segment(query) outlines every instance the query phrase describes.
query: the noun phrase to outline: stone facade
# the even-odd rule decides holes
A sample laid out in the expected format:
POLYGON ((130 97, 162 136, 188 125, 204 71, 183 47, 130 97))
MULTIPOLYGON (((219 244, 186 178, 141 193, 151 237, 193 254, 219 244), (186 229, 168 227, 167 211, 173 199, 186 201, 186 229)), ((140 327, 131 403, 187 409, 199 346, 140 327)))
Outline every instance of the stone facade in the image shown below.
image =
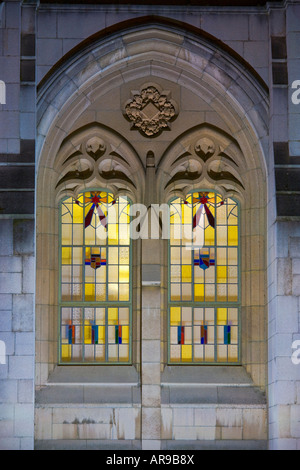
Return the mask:
POLYGON ((298 47, 300 31, 300 2, 293 1, 241 6, 156 5, 89 2, 11 1, 0 2, 0 79, 5 85, 5 101, 1 93, 0 120, 0 340, 5 346, 5 363, 0 363, 0 449, 300 449, 300 365, 292 361, 293 343, 300 339, 299 304, 300 253, 299 132, 300 106, 292 102, 293 83, 300 79, 300 57, 298 47), (171 366, 167 360, 167 319, 168 263, 166 239, 137 240, 133 245, 133 358, 131 366, 58 366, 57 350, 58 262, 58 202, 66 190, 72 191, 71 182, 78 190, 96 185, 130 195, 132 201, 146 205, 166 203, 174 194, 182 196, 199 185, 236 195, 241 205, 242 362, 237 366, 171 366), (228 153, 232 163, 226 167, 226 178, 213 179, 206 146, 228 153), (89 162, 90 173, 80 175, 80 167, 70 159, 75 150, 89 162), (110 171, 100 165, 93 152, 110 159, 110 171))

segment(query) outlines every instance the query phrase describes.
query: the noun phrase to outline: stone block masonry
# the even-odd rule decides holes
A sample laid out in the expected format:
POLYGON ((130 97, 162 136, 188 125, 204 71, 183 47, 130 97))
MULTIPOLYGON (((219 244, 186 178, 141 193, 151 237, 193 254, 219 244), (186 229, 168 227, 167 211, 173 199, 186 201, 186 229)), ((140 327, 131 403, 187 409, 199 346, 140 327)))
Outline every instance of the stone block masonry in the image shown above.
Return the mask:
POLYGON ((35 336, 34 315, 35 270, 35 234, 34 211, 35 161, 35 8, 34 2, 5 1, 0 4, 0 80, 4 80, 6 87, 5 103, 0 105, 0 327, 0 341, 5 342, 5 362, 0 364, 0 450, 31 450, 34 446, 34 380, 35 336))
POLYGON ((34 303, 34 284, 35 280, 34 269, 34 222, 30 220, 24 220, 0 219, 0 340, 5 342, 6 350, 5 364, 0 364, 0 415, 1 419, 0 434, 0 450, 7 450, 33 449, 34 397, 34 303))

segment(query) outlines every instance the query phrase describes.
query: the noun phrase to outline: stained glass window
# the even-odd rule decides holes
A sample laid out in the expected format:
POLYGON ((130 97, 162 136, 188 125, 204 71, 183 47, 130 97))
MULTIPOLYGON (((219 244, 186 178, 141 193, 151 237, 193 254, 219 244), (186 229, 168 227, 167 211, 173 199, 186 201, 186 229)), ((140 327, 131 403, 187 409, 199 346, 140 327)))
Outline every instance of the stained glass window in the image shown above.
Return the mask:
POLYGON ((239 204, 231 198, 223 199, 220 195, 213 192, 195 192, 183 200, 179 198, 172 201, 170 205, 169 281, 169 363, 237 363, 239 359, 239 223, 239 204))
POLYGON ((60 206, 61 215, 60 256, 60 363, 130 363, 131 288, 130 275, 131 258, 129 202, 125 196, 115 200, 112 194, 104 191, 91 191, 80 194, 77 199, 70 197, 63 200, 60 206))

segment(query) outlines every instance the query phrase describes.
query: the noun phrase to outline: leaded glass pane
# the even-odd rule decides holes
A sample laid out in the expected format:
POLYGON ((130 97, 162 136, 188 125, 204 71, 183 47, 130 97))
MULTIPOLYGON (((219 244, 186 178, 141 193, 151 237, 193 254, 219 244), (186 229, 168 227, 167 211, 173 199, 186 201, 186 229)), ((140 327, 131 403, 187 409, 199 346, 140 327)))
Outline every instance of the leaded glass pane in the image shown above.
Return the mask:
POLYGON ((236 363, 239 359, 239 221, 239 205, 231 198, 224 199, 214 192, 197 192, 189 195, 184 201, 178 198, 170 203, 170 227, 171 231, 169 255, 169 286, 169 362, 174 363, 236 363), (188 310, 190 314, 190 324, 187 320, 188 310))
POLYGON ((131 287, 130 268, 131 264, 130 255, 131 251, 129 225, 129 201, 124 196, 115 200, 111 194, 104 191, 89 191, 79 195, 77 199, 70 197, 61 202, 61 234, 60 243, 61 277, 60 298, 61 338, 60 363, 93 363, 130 362, 131 320, 130 291, 131 287))

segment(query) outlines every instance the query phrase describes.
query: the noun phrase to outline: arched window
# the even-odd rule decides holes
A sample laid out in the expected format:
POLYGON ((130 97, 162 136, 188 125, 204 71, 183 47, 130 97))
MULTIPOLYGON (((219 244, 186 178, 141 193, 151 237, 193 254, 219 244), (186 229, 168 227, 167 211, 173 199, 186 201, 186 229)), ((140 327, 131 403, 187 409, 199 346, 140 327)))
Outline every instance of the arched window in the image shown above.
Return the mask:
POLYGON ((238 363, 240 358, 239 349, 240 288, 239 275, 239 204, 231 198, 224 199, 215 192, 202 191, 189 194, 185 201, 179 198, 173 200, 170 205, 169 281, 169 363, 210 363, 219 364, 238 363))
POLYGON ((71 197, 65 198, 60 205, 60 289, 59 298, 60 320, 60 347, 59 360, 60 364, 81 363, 129 363, 131 358, 131 249, 129 227, 129 200, 125 197, 114 198, 111 193, 104 191, 87 191, 82 193, 75 199, 71 197))

